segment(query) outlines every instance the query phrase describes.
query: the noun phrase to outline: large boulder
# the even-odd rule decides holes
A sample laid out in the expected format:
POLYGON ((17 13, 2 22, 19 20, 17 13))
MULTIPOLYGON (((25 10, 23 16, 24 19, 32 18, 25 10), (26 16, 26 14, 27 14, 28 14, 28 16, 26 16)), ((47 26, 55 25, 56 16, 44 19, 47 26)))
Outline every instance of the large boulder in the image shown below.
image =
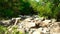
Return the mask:
POLYGON ((49 26, 51 22, 51 20, 45 20, 41 22, 40 25, 40 26, 45 27, 49 26))
POLYGON ((50 25, 50 34, 60 34, 60 22, 54 22, 56 23, 52 23, 52 25, 50 25))

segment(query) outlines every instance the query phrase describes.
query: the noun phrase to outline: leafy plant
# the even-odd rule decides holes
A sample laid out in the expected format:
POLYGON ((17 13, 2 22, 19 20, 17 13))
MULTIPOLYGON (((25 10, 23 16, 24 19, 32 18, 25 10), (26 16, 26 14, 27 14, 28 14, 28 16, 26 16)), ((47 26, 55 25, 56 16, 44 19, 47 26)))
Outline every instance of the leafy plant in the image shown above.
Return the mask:
POLYGON ((59 10, 60 8, 58 7, 60 2, 59 0, 32 0, 34 1, 31 0, 29 1, 31 5, 34 9, 34 11, 35 9, 37 13, 38 11, 38 15, 41 16, 49 18, 58 18, 59 13, 60 11, 59 10))
POLYGON ((3 26, 0 25, 0 34, 5 34, 5 33, 7 30, 7 28, 3 26))

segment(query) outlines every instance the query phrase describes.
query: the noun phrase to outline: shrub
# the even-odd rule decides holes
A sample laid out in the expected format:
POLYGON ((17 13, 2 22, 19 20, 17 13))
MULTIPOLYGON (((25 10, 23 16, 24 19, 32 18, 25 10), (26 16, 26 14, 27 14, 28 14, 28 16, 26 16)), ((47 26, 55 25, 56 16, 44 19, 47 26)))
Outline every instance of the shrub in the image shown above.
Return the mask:
POLYGON ((5 33, 7 30, 7 28, 3 26, 0 25, 0 34, 5 34, 5 33))
POLYGON ((30 0, 30 3, 31 5, 34 9, 35 10, 37 11, 39 16, 41 16, 49 18, 58 18, 58 17, 60 10, 59 11, 60 7, 59 9, 60 5, 59 7, 60 3, 59 5, 60 1, 58 0, 32 0, 34 1, 30 0))

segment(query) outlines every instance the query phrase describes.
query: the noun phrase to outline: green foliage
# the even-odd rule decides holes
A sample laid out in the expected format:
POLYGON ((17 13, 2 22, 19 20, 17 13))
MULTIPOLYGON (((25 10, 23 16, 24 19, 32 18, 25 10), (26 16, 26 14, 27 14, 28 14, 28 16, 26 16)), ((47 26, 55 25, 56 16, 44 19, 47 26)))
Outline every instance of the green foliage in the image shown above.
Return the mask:
POLYGON ((60 3, 60 0, 32 0, 34 1, 31 0, 29 1, 31 5, 34 9, 35 10, 37 11, 39 16, 43 16, 49 18, 58 18, 58 17, 60 10, 59 11, 60 7, 59 9, 60 5, 59 7, 60 3))
MULTIPOLYGON (((15 17, 22 14, 23 15, 31 15, 36 13, 34 12, 38 12, 38 15, 41 16, 47 17, 50 18, 58 18, 60 12, 59 8, 60 10, 60 0, 0 0, 0 17, 10 17, 8 18, 13 17, 15 17)), ((60 18, 60 17, 59 16, 59 18, 60 18)))
POLYGON ((32 6, 31 8, 29 2, 25 1, 27 0, 0 0, 0 14, 1 16, 0 17, 15 17, 21 14, 23 15, 27 15, 33 13, 33 11, 32 6))
POLYGON ((7 31, 10 29, 6 29, 9 27, 5 27, 0 25, 0 34, 23 34, 23 32, 17 30, 18 27, 16 26, 13 27, 11 31, 7 31))
POLYGON ((23 34, 24 33, 18 30, 17 28, 19 27, 16 25, 14 27, 12 25, 11 28, 8 28, 7 31, 5 32, 5 34, 23 34), (10 30, 9 30, 10 29, 10 30))
POLYGON ((45 5, 39 7, 41 8, 37 8, 37 10, 38 10, 40 15, 43 16, 50 16, 51 12, 52 14, 51 10, 51 6, 52 6, 50 2, 49 2, 45 3, 45 5))
POLYGON ((5 31, 7 31, 7 28, 3 26, 0 25, 0 34, 5 34, 5 31))
POLYGON ((60 19, 60 3, 59 3, 55 10, 55 15, 57 16, 54 16, 58 19, 60 19))

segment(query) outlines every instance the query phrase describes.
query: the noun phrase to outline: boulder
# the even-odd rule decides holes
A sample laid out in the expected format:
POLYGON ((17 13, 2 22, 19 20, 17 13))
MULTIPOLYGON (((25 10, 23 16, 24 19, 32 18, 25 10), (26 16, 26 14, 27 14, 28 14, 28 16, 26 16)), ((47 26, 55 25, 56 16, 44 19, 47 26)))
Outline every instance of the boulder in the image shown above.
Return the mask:
POLYGON ((56 23, 52 23, 52 25, 50 27, 50 34, 60 34, 60 25, 59 27, 60 22, 54 22, 56 23))
POLYGON ((45 27, 49 26, 51 21, 52 20, 45 20, 41 22, 40 25, 40 26, 45 27))

